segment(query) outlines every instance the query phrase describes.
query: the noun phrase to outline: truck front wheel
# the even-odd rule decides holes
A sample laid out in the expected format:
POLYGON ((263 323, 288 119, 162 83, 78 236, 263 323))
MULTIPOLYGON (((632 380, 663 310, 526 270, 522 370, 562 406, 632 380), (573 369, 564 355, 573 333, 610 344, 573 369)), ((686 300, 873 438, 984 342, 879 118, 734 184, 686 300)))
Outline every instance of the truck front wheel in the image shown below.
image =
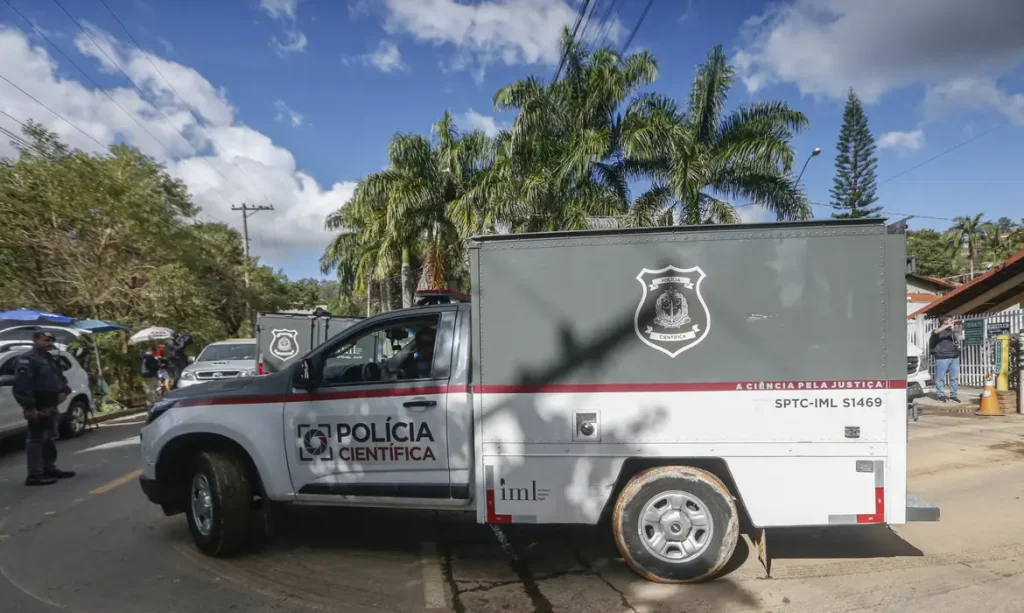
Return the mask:
POLYGON ((211 451, 202 451, 195 454, 188 482, 188 496, 186 502, 186 511, 189 528, 197 547, 205 554, 219 557, 231 555, 245 544, 249 534, 252 491, 249 477, 241 459, 230 453, 211 451))
POLYGON ((650 580, 665 583, 680 583, 697 582, 713 578, 726 564, 734 552, 739 536, 738 510, 728 488, 714 475, 704 470, 686 466, 662 466, 646 470, 632 477, 622 491, 615 506, 612 521, 615 540, 621 554, 629 566, 640 575, 650 580))

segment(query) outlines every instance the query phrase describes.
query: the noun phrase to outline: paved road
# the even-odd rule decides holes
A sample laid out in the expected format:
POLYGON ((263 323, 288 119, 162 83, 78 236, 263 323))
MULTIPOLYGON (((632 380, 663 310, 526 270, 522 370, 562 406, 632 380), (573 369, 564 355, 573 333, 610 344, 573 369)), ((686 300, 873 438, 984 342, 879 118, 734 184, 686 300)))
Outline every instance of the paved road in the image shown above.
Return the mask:
POLYGON ((16 448, 0 452, 0 602, 4 613, 69 611, 85 613, 270 612, 344 611, 348 613, 433 610, 478 613, 813 611, 1024 611, 1024 520, 1024 479, 1024 419, 1009 417, 987 419, 925 415, 911 427, 911 489, 943 507, 943 521, 937 524, 911 524, 897 529, 853 528, 844 531, 794 530, 769 534, 775 560, 770 580, 747 547, 741 546, 728 575, 713 584, 669 587, 640 581, 623 566, 607 536, 596 530, 511 527, 500 535, 457 516, 370 510, 295 510, 276 544, 229 561, 206 558, 193 549, 183 517, 165 518, 144 499, 136 483, 138 418, 104 425, 99 430, 59 445, 63 466, 80 472, 77 478, 44 488, 24 488, 24 455, 16 448))

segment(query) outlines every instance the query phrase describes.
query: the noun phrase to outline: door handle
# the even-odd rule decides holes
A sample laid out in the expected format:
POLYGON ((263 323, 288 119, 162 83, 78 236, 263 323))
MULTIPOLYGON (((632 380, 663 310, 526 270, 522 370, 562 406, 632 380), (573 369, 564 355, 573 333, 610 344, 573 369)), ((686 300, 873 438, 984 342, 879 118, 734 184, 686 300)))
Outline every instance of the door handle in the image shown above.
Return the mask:
POLYGON ((418 399, 409 401, 403 403, 403 407, 413 409, 418 409, 422 410, 428 408, 436 407, 437 403, 435 400, 418 399))

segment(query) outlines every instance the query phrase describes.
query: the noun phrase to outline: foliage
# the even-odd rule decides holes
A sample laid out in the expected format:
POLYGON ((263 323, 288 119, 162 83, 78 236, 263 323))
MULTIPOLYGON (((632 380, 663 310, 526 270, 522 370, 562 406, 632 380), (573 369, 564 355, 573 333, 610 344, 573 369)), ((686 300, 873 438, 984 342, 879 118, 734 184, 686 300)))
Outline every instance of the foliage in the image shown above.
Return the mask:
POLYGON ((877 160, 875 156, 875 142, 868 126, 868 120, 859 99, 851 88, 844 110, 842 126, 837 144, 837 155, 835 159, 836 172, 833 187, 830 192, 833 206, 845 212, 832 214, 837 218, 857 218, 876 214, 882 208, 870 206, 877 201, 876 190, 876 176, 877 160))
POLYGON ((939 278, 945 278, 954 277, 958 271, 952 259, 948 257, 947 242, 942 232, 931 229, 907 231, 907 255, 917 258, 917 274, 939 278))
POLYGON ((779 219, 805 219, 810 207, 792 177, 792 136, 807 125, 807 117, 779 102, 756 103, 727 112, 726 105, 734 74, 719 45, 698 69, 686 109, 667 96, 639 91, 655 81, 658 63, 648 51, 622 56, 607 47, 589 52, 564 29, 562 45, 566 57, 563 77, 548 84, 532 76, 503 87, 493 96, 496 110, 517 112, 514 123, 491 140, 479 132, 461 134, 446 111, 434 127, 433 140, 419 135, 395 134, 389 148, 389 168, 361 180, 351 201, 327 218, 326 228, 340 232, 321 257, 322 272, 336 271, 340 282, 365 300, 365 314, 391 306, 396 278, 403 303, 408 305, 414 268, 421 271, 421 287, 468 287, 465 238, 480 233, 589 229, 600 219, 610 219, 614 226, 646 226, 670 224, 735 223, 739 216, 730 200, 740 198, 774 211, 779 219), (645 189, 633 198, 635 184, 645 189))
MULTIPOLYGON (((37 124, 29 124, 24 132, 28 147, 21 146, 19 157, 0 163, 0 310, 22 307, 44 309, 75 317, 111 320, 136 329, 155 324, 192 333, 198 349, 208 342, 252 332, 247 308, 274 310, 288 307, 295 294, 284 276, 252 260, 246 263, 238 232, 224 225, 197 222, 198 211, 182 182, 171 178, 163 167, 131 147, 113 146, 105 156, 73 151, 37 124), (245 287, 244 274, 248 266, 251 286, 245 287)), ((136 348, 128 349, 126 335, 100 335, 99 344, 108 382, 127 395, 139 386, 136 348)))

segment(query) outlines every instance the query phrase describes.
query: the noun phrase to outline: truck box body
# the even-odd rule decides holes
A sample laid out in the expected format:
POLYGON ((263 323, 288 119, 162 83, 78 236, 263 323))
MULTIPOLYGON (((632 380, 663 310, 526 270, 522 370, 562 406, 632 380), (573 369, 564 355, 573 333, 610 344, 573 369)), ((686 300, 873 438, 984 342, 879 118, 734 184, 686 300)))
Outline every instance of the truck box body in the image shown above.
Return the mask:
POLYGON ((472 383, 474 410, 474 449, 480 476, 475 485, 481 522, 596 522, 611 497, 626 459, 712 459, 723 462, 754 526, 782 526, 904 522, 906 493, 905 236, 877 220, 480 237, 472 242, 472 383))
MULTIPOLYGON (((186 512, 191 526, 208 511, 188 502, 183 484, 206 488, 216 467, 202 466, 211 458, 236 474, 249 465, 265 503, 471 510, 485 523, 596 523, 609 516, 617 546, 630 568, 658 581, 704 580, 723 569, 737 543, 741 520, 755 528, 937 521, 938 509, 907 493, 907 368, 904 228, 877 220, 831 221, 488 236, 470 240, 471 301, 443 301, 342 323, 303 316, 261 316, 258 336, 265 366, 276 356, 275 373, 174 390, 152 406, 142 432, 142 488, 166 513, 186 512), (204 454, 212 433, 216 454, 204 454)), ((200 549, 218 555, 242 542, 244 534, 201 533, 192 533, 200 549)), ((253 501, 226 484, 219 495, 238 497, 233 520, 217 524, 241 532, 253 501)), ((760 530, 759 551, 769 558, 760 530)))
POLYGON ((320 345, 362 319, 357 317, 314 316, 302 314, 280 313, 258 313, 256 322, 258 352, 257 356, 258 374, 268 374, 278 372, 320 345))

